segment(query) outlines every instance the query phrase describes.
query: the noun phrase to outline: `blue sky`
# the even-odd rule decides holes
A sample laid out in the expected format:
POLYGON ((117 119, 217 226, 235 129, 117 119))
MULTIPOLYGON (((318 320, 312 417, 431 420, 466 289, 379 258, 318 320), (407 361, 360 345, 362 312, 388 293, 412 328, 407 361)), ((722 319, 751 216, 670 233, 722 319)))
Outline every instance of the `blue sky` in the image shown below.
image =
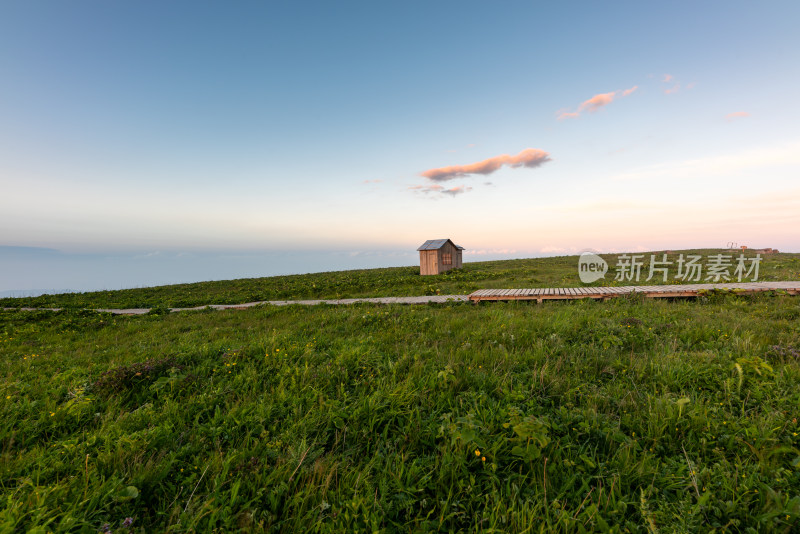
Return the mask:
POLYGON ((427 238, 450 237, 468 249, 465 260, 580 252, 723 246, 728 242, 800 251, 800 107, 795 104, 800 83, 800 5, 795 2, 619 2, 612 4, 525 2, 100 2, 5 2, 0 39, 0 290, 39 288, 93 289, 366 266, 414 264, 414 249, 427 238))

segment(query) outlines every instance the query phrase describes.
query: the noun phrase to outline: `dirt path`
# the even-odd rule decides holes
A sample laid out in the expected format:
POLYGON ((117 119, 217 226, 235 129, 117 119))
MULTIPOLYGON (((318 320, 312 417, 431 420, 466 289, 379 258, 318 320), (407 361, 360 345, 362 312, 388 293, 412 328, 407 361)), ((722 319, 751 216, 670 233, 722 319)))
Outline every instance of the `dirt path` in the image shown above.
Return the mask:
MULTIPOLYGON (((210 308, 218 310, 235 309, 244 309, 262 305, 284 306, 289 305, 317 305, 321 304, 344 305, 359 303, 388 304, 417 304, 455 302, 469 302, 469 295, 436 295, 434 296, 392 297, 343 299, 333 300, 292 300, 262 301, 239 304, 218 304, 185 308, 171 308, 170 312, 195 311, 210 308)), ((149 312, 151 308, 132 308, 128 309, 99 309, 95 311, 111 313, 117 315, 141 315, 149 312)), ((2 308, 6 310, 37 311, 45 310, 59 312, 62 308, 2 308)))

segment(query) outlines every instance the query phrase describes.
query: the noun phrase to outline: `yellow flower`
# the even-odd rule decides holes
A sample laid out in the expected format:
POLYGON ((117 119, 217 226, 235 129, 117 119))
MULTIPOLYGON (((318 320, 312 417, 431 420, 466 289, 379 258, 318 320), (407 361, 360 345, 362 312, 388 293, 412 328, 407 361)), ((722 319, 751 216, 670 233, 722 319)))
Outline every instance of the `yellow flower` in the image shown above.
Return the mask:
POLYGON ((481 459, 483 463, 484 462, 486 461, 486 457, 484 455, 481 459))
POLYGON ((476 449, 475 451, 475 455, 477 456, 481 456, 481 453, 479 449, 476 449))

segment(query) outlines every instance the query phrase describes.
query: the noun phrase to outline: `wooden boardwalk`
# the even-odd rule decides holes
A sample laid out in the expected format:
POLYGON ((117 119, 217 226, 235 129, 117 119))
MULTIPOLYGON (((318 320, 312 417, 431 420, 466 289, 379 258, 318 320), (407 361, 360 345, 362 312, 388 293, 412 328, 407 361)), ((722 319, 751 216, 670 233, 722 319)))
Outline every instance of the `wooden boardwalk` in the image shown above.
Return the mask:
POLYGON ((491 301, 534 300, 538 302, 545 300, 570 300, 588 298, 605 300, 611 298, 638 293, 643 293, 645 297, 654 298, 697 297, 700 293, 715 290, 730 290, 740 294, 747 294, 777 290, 781 290, 793 295, 800 295, 800 281, 782 281, 776 282, 722 283, 675 285, 640 286, 551 288, 513 289, 479 289, 468 296, 472 302, 491 301))
MULTIPOLYGON (((696 297, 703 291, 716 290, 734 290, 738 293, 743 294, 780 290, 792 295, 800 295, 800 281, 703 284, 647 286, 557 288, 513 289, 486 289, 478 290, 469 295, 446 295, 336 299, 263 301, 235 304, 214 304, 189 308, 171 308, 170 312, 195 311, 210 308, 218 310, 240 310, 262 305, 282 306, 293 305, 347 305, 359 303, 382 304, 417 304, 459 302, 471 301, 475 303, 485 301, 533 300, 540 302, 547 300, 569 300, 587 298, 606 300, 610 298, 639 293, 651 298, 696 297)), ((150 308, 137 308, 133 309, 97 309, 93 311, 106 312, 119 315, 139 315, 148 313, 150 308)), ((60 311, 62 308, 0 308, 6 311, 60 311)))

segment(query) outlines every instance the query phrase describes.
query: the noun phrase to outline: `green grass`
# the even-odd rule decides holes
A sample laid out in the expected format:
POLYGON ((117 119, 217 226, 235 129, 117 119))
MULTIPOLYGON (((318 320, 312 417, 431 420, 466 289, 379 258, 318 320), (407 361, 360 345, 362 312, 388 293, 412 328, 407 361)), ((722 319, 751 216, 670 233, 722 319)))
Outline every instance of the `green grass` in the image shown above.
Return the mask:
MULTIPOLYGON (((463 268, 437 276, 419 276, 419 267, 406 267, 319 273, 300 275, 208 282, 123 290, 72 294, 48 295, 32 298, 12 298, 0 299, 0 307, 148 308, 153 307, 190 307, 209 304, 232 304, 258 301, 292 299, 337 299, 341 298, 447 294, 467 294, 481 288, 574 287, 582 286, 578 276, 578 256, 466 263, 463 268)), ((759 280, 800 280, 800 254, 763 255, 759 280)), ((630 285, 630 282, 614 282, 614 269, 618 255, 603 255, 607 259, 611 270, 605 279, 591 285, 630 285)), ((716 250, 679 251, 681 252, 707 255, 735 252, 716 250)), ((645 272, 640 283, 654 284, 662 282, 657 279, 645 283, 645 272)), ((668 257, 674 262, 677 258, 677 252, 668 257)), ((671 278, 668 283, 679 283, 671 278)), ((644 253, 647 262, 650 253, 644 253)), ((676 272, 673 265, 671 275, 676 272)))
MULTIPOLYGON (((0 531, 98 532, 107 524, 112 531, 183 532, 288 531, 306 532, 439 531, 518 532, 797 532, 800 519, 800 354, 800 298, 775 294, 750 297, 715 295, 698 300, 669 302, 621 298, 606 302, 458 304, 417 306, 261 307, 247 310, 124 317, 81 311, 0 313, 0 531), (126 517, 134 520, 130 529, 121 526, 126 517)), ((560 276, 556 270, 528 276, 545 281, 560 276)))

